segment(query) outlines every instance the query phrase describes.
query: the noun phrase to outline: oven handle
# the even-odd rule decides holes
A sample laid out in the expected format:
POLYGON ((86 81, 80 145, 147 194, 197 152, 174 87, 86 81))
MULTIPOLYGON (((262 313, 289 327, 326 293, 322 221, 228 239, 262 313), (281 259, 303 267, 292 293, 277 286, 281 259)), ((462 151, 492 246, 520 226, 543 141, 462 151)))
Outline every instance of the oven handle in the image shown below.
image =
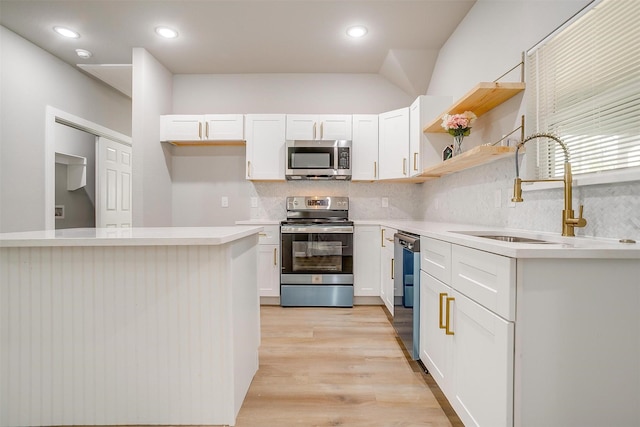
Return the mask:
POLYGON ((316 234, 320 233, 337 234, 353 234, 354 230, 354 226, 344 226, 334 225, 330 226, 320 225, 310 225, 300 226, 282 225, 281 228, 281 233, 285 234, 302 233, 311 233, 316 234))

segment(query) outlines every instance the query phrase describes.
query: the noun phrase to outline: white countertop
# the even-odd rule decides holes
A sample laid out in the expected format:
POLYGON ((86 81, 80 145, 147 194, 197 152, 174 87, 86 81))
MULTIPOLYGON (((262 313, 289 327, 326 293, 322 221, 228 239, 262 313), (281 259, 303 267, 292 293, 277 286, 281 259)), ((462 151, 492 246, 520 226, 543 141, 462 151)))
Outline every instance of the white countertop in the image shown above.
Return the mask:
POLYGON ((374 221, 355 221, 355 225, 381 225, 400 230, 481 250, 505 256, 516 258, 596 258, 640 259, 640 243, 621 243, 616 239, 605 239, 585 237, 564 237, 559 233, 549 233, 471 225, 435 222, 382 220, 374 221), (458 233, 461 232, 486 232, 486 234, 497 234, 514 235, 546 241, 550 243, 512 243, 458 233))
POLYGON ((42 247, 65 246, 146 246, 179 245, 222 245, 260 232, 264 229, 258 225, 241 225, 237 226, 217 227, 150 227, 128 228, 85 228, 7 233, 0 233, 0 247, 42 247))

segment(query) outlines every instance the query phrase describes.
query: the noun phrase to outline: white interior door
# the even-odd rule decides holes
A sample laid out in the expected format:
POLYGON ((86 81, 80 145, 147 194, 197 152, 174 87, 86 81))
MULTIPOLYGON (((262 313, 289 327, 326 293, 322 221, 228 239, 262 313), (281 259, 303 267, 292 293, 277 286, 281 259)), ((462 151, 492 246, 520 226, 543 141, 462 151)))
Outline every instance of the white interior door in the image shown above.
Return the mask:
POLYGON ((132 185, 132 150, 131 146, 113 141, 104 137, 98 137, 97 164, 96 170, 98 186, 96 213, 96 227, 104 228, 125 227, 131 227, 132 223, 131 201, 132 185))

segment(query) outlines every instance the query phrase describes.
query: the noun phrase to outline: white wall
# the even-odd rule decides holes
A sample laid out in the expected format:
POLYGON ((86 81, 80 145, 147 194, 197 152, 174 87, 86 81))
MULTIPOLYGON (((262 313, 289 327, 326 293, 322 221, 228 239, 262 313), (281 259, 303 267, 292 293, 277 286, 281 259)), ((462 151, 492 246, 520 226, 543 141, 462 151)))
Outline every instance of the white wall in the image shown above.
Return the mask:
POLYGON ((0 26, 0 134, 0 231, 5 232, 44 229, 45 225, 44 162, 45 110, 48 105, 127 135, 131 135, 131 100, 117 91, 86 75, 5 28, 0 26))
POLYGON ((174 77, 173 109, 176 114, 230 113, 246 113, 355 114, 379 113, 407 106, 415 99, 378 74, 326 74, 247 74, 225 75, 178 75, 174 77))
MULTIPOLYGON (((492 81, 520 61, 521 52, 527 50, 585 6, 590 0, 540 1, 501 1, 479 0, 441 50, 427 94, 435 95, 452 94, 457 99, 481 81, 492 81)), ((420 219, 463 222, 541 231, 561 232, 562 190, 558 189, 524 193, 524 202, 508 208, 515 173, 514 158, 508 158, 422 184, 420 219), (495 205, 496 194, 500 199, 500 208, 495 205)), ((583 229, 576 229, 576 234, 615 238, 640 238, 640 183, 632 183, 582 187, 574 189, 574 206, 584 203, 588 226, 583 229)), ((479 119, 465 142, 466 147, 495 141, 518 126, 520 115, 525 113, 523 96, 519 95, 479 119)), ((504 81, 518 80, 518 74, 510 74, 504 81)))
POLYGON ((160 115, 171 113, 172 89, 172 75, 168 70, 143 48, 133 48, 133 100, 132 111, 133 167, 133 224, 137 227, 172 226, 172 186, 171 182, 172 158, 169 146, 160 143, 160 115))

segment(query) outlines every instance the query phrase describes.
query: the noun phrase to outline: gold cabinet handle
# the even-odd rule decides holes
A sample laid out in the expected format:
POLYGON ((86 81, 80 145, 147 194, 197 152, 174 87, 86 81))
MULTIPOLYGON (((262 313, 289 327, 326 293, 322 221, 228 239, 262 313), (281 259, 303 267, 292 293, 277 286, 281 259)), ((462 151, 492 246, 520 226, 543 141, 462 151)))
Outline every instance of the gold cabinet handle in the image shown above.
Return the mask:
POLYGON ((444 321, 443 320, 443 298, 447 296, 447 293, 439 293, 439 328, 444 330, 446 326, 444 321))
POLYGON ((258 236, 265 237, 267 236, 267 233, 263 232, 259 232, 258 234, 260 235, 258 236))
POLYGON ((378 162, 374 161, 374 178, 377 178, 377 163, 378 162))
POLYGON ((273 254, 274 252, 273 260, 274 266, 277 266, 277 248, 274 248, 273 254))
POLYGON ((393 257, 391 260, 391 279, 395 279, 395 265, 393 257))
POLYGON ((313 128, 313 138, 315 141, 316 137, 316 133, 317 123, 314 123, 313 128))
POLYGON ((406 158, 403 158, 403 170, 402 168, 403 172, 402 171, 403 175, 406 175, 407 174, 406 170, 406 166, 407 160, 406 158))
POLYGON ((413 170, 416 171, 418 170, 417 163, 417 158, 418 152, 415 152, 413 156, 413 170))
POLYGON ((322 141, 323 137, 323 126, 324 122, 321 122, 320 127, 320 138, 322 141))
POLYGON ((198 135, 199 133, 199 138, 202 139, 202 122, 199 122, 199 128, 198 135))
POLYGON ((383 229, 385 228, 381 229, 381 247, 386 247, 384 243, 385 237, 384 239, 384 235, 385 229, 383 229))
POLYGON ((445 327, 445 331, 446 335, 454 335, 454 331, 451 330, 450 325, 451 327, 450 321, 451 307, 450 305, 452 301, 456 301, 454 297, 447 297, 446 300, 446 314, 445 327))
POLYGON ((205 124, 205 135, 206 139, 209 139, 209 124, 208 120, 205 124))
POLYGON ((250 168, 251 164, 250 166, 250 161, 247 161, 247 177, 251 177, 250 168))

